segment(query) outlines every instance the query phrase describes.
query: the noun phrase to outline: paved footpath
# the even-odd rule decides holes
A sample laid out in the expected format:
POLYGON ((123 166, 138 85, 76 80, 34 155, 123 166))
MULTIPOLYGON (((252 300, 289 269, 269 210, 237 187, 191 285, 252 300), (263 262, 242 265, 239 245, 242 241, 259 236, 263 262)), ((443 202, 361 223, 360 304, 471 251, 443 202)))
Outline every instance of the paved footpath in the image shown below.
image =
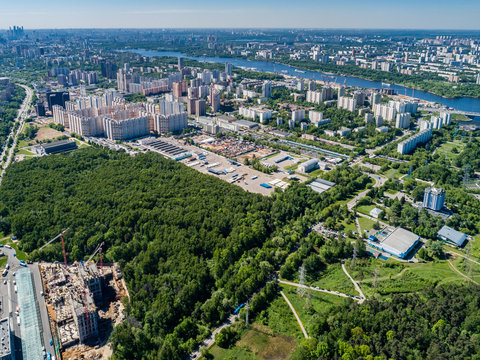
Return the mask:
POLYGON ((304 337, 308 339, 309 337, 298 315, 293 306, 290 302, 286 296, 283 292, 284 291, 280 291, 280 292, 282 296, 289 306, 295 317, 304 335, 304 337))
POLYGON ((345 265, 342 262, 342 268, 344 272, 349 278, 352 282, 355 287, 355 288, 360 295, 361 299, 359 302, 359 304, 363 303, 366 299, 366 298, 357 282, 352 278, 346 269, 345 265))

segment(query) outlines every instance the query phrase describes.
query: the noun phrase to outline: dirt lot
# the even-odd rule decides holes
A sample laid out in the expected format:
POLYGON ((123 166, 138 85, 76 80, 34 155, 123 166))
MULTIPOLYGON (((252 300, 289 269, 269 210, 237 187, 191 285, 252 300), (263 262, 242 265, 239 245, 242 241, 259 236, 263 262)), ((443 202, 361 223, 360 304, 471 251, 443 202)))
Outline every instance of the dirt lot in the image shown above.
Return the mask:
POLYGON ((54 139, 64 135, 63 133, 54 129, 48 127, 44 127, 39 129, 36 135, 35 140, 42 141, 50 139, 54 139))

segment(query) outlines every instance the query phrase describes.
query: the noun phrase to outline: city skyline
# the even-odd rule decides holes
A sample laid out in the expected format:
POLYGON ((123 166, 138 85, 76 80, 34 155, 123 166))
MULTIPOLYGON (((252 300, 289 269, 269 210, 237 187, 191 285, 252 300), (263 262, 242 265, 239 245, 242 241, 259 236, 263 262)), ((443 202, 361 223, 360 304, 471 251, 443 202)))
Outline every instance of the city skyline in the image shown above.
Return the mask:
POLYGON ((46 0, 41 2, 30 0, 23 0, 2 5, 0 16, 0 29, 5 29, 14 24, 21 24, 27 29, 83 28, 302 28, 387 29, 411 29, 480 30, 480 24, 476 16, 480 11, 480 3, 472 0, 459 0, 452 6, 451 2, 427 0, 421 2, 408 0, 398 3, 375 0, 359 3, 352 0, 345 0, 333 4, 323 0, 318 1, 306 0, 293 3, 283 0, 278 1, 266 0, 260 4, 251 0, 244 1, 242 5, 225 3, 218 0, 209 0, 200 5, 195 1, 187 0, 178 5, 163 1, 144 0, 134 3, 125 0, 96 2, 92 0, 86 0, 80 4, 71 5, 57 0, 46 0))

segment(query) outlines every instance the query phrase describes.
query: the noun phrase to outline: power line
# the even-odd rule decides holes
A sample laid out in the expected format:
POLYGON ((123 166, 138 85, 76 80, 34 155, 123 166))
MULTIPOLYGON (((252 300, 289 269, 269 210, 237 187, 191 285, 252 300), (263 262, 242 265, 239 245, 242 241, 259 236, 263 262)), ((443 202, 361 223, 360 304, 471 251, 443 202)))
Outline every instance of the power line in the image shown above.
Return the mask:
POLYGON ((299 270, 299 278, 300 276, 299 284, 302 286, 297 287, 297 294, 301 296, 302 297, 304 296, 306 292, 305 283, 305 279, 306 271, 304 265, 302 265, 299 270))

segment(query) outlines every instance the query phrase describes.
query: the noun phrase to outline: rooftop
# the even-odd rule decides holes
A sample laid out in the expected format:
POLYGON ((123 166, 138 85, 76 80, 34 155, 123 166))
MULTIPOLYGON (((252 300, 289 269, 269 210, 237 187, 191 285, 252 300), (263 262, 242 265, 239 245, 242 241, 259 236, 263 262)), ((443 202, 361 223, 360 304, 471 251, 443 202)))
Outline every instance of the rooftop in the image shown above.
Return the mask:
POLYGON ((64 140, 62 140, 49 143, 44 143, 39 146, 43 147, 45 149, 53 148, 58 146, 69 145, 72 143, 75 143, 76 145, 75 141, 72 141, 68 139, 64 140))
POLYGON ((429 187, 425 189, 426 194, 427 193, 429 192, 432 193, 434 195, 440 195, 445 192, 444 189, 441 188, 429 187))
POLYGON ((438 232, 437 235, 446 239, 451 241, 459 246, 463 245, 466 239, 466 234, 465 234, 447 226, 443 226, 438 232))
MULTIPOLYGON (((406 256, 410 250, 416 243, 419 239, 419 236, 405 229, 401 228, 396 228, 381 241, 381 247, 386 251, 394 255, 402 258, 406 256)), ((385 233, 385 229, 381 231, 385 233)))

